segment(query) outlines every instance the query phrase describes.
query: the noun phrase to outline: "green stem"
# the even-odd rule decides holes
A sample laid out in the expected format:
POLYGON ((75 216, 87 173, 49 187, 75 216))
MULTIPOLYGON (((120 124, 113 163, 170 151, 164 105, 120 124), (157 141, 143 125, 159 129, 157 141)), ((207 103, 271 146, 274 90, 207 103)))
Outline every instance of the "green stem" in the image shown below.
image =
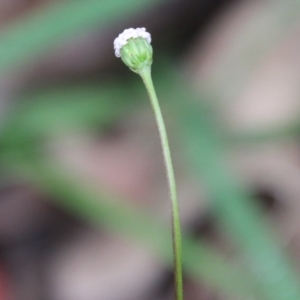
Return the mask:
POLYGON ((159 132, 163 153, 169 187, 172 204, 172 224, 173 244, 175 272, 176 300, 183 300, 183 292, 182 273, 181 250, 181 233, 179 213, 176 184, 168 139, 164 122, 160 107, 155 90, 152 79, 151 74, 151 67, 146 67, 139 71, 139 75, 140 75, 144 83, 148 93, 152 106, 156 120, 159 132))

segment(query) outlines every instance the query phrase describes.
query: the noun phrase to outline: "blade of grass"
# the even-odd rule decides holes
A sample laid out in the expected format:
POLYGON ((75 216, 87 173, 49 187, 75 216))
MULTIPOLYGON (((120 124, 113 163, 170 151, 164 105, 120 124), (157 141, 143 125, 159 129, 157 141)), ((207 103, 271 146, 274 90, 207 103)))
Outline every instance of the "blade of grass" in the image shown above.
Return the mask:
POLYGON ((4 132, 2 132, 2 139, 4 133, 12 138, 19 131, 17 138, 22 138, 23 134, 27 139, 29 135, 37 137, 39 136, 58 135, 64 130, 75 131, 78 129, 90 129, 108 124, 117 119, 128 114, 129 110, 137 106, 135 99, 135 94, 131 89, 129 92, 130 87, 110 85, 87 83, 82 83, 79 85, 70 85, 48 88, 30 92, 24 94, 19 96, 19 100, 13 108, 13 112, 8 112, 4 128, 4 132))
POLYGON ((226 133, 229 136, 227 137, 229 145, 235 145, 233 146, 243 145, 271 142, 288 139, 286 140, 298 139, 300 132, 300 125, 299 121, 295 121, 284 125, 280 127, 277 126, 273 128, 261 130, 254 130, 241 133, 230 134, 226 133))
POLYGON ((81 34, 94 26, 103 27, 117 20, 147 7, 154 3, 160 3, 156 0, 129 0, 125 1, 113 0, 91 1, 79 1, 59 1, 56 3, 37 9, 33 12, 28 14, 23 18, 14 23, 0 33, 0 71, 4 72, 32 59, 37 55, 81 34))
MULTIPOLYGON (((88 222, 97 226, 102 225, 120 234, 139 240, 152 249, 162 258, 170 264, 173 263, 171 233, 158 220, 140 211, 138 212, 127 204, 125 205, 120 202, 113 201, 105 195, 95 191, 81 181, 77 180, 68 174, 52 162, 33 160, 25 162, 23 159, 19 159, 9 153, 1 165, 6 167, 10 170, 15 170, 18 174, 22 174, 29 182, 39 188, 44 192, 48 193, 56 199, 58 205, 88 222)), ((249 298, 254 293, 250 278, 239 270, 226 262, 210 248, 202 242, 195 242, 184 235, 183 240, 183 259, 184 267, 187 273, 194 277, 205 281, 212 287, 224 292, 231 299, 237 297, 249 298)))
MULTIPOLYGON (((220 136, 217 124, 213 119, 213 114, 201 105, 196 103, 197 97, 189 91, 185 89, 180 91, 176 90, 172 96, 187 99, 187 93, 194 102, 190 102, 178 100, 178 106, 179 126, 182 130, 182 136, 186 144, 187 156, 191 162, 191 166, 201 179, 204 180, 211 193, 213 209, 218 215, 221 224, 224 224, 238 246, 242 251, 247 262, 249 268, 254 274, 264 290, 266 299, 275 300, 293 300, 300 299, 300 293, 297 277, 287 258, 283 254, 271 233, 267 225, 263 220, 262 214, 255 205, 253 201, 242 188, 243 185, 233 176, 225 162, 227 149, 220 136)), ((172 86, 178 86, 174 82, 172 86)))

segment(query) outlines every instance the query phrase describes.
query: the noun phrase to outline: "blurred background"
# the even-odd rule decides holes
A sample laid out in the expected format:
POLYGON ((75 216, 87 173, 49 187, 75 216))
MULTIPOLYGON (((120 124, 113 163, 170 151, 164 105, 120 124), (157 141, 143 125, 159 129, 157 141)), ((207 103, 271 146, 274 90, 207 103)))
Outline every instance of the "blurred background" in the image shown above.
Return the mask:
POLYGON ((186 300, 265 299, 273 300, 300 299, 299 285, 300 249, 300 120, 299 80, 300 76, 300 5, 299 1, 170 0, 161 1, 149 0, 84 0, 0 0, 0 300, 174 300, 170 201, 158 133, 149 101, 141 80, 114 56, 113 39, 126 28, 145 27, 151 33, 154 52, 153 77, 167 126, 177 182, 183 231, 184 290, 186 300))

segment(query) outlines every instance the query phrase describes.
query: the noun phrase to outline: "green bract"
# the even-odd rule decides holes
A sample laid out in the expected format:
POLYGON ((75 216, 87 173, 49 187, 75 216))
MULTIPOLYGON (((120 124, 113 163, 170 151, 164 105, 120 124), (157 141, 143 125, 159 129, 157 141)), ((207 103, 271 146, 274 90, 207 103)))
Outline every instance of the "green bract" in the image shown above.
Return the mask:
POLYGON ((146 39, 142 38, 138 37, 140 38, 132 38, 128 40, 127 44, 122 47, 120 51, 121 55, 121 58, 126 65, 133 71, 137 73, 138 73, 146 67, 147 69, 151 66, 153 59, 153 50, 151 45, 146 39))

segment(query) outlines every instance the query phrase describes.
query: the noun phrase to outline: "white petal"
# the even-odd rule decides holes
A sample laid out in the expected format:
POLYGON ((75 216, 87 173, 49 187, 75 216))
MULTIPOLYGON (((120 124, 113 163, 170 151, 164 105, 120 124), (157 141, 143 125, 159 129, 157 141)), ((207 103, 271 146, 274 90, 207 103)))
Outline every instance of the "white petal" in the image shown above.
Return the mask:
POLYGON ((126 29, 121 33, 118 36, 114 41, 114 45, 115 53, 117 57, 120 57, 120 51, 123 46, 126 45, 128 40, 132 38, 136 38, 141 37, 147 40, 149 44, 150 42, 151 44, 151 37, 150 33, 148 33, 144 27, 140 28, 135 28, 137 29, 132 28, 126 29))

